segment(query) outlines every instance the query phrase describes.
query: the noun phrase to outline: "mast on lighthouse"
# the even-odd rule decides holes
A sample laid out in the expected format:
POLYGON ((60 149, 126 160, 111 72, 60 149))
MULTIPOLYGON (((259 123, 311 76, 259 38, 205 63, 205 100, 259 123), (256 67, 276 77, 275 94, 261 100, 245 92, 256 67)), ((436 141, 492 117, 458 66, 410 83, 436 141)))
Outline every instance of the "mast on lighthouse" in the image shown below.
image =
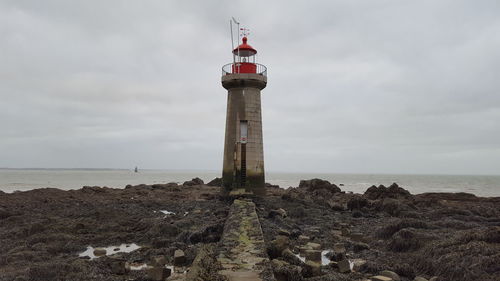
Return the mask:
POLYGON ((257 50, 248 44, 248 30, 242 28, 242 42, 232 50, 233 56, 233 62, 222 66, 222 86, 228 90, 227 108, 222 180, 223 184, 223 191, 227 193, 249 193, 259 195, 265 195, 265 180, 261 107, 261 90, 267 86, 267 70, 265 66, 256 62, 257 50))

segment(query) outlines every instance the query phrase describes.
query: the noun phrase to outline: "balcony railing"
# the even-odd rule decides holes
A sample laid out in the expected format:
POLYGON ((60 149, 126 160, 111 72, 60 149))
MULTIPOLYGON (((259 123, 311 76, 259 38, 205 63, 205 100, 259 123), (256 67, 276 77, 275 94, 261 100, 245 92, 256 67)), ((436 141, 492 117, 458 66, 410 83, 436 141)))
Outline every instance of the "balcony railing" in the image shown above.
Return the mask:
POLYGON ((224 65, 222 68, 222 73, 223 77, 225 75, 241 73, 253 73, 258 74, 263 76, 267 76, 267 69, 264 65, 256 63, 231 63, 224 65))

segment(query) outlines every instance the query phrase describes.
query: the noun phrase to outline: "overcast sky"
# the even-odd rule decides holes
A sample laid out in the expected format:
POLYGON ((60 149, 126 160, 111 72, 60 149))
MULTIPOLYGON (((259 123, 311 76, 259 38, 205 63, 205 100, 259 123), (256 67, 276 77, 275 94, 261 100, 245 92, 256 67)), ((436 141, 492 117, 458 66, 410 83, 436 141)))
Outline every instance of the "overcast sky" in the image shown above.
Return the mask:
POLYGON ((134 1, 0 0, 0 167, 127 168, 184 169, 221 170, 227 93, 220 83, 221 66, 232 61, 229 21, 232 15, 250 30, 249 43, 259 51, 259 62, 268 67, 268 86, 262 93, 265 166, 267 171, 358 173, 500 174, 500 1, 395 1, 134 1))

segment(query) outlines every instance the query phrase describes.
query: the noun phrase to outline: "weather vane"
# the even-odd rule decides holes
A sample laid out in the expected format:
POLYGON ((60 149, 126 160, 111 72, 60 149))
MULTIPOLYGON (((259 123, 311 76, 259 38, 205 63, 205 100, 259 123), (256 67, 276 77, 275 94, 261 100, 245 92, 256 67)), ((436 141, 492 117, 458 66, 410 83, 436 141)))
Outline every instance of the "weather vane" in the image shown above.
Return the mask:
POLYGON ((246 28, 240 28, 241 34, 240 36, 245 37, 246 37, 251 33, 249 32, 250 30, 246 28))

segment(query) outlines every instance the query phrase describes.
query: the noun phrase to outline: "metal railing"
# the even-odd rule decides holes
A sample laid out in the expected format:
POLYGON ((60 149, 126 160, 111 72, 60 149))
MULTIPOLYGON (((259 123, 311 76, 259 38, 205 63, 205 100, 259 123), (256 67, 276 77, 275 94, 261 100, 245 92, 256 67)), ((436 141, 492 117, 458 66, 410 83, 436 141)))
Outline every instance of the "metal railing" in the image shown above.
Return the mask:
MULTIPOLYGON (((233 69, 236 69, 238 68, 238 64, 240 63, 231 63, 224 65, 222 68, 222 75, 227 75, 237 73, 241 73, 236 70, 237 71, 233 71, 233 69), (234 68, 233 67, 234 64, 234 68)), ((256 72, 254 73, 267 77, 267 70, 266 66, 263 65, 258 63, 254 63, 256 66, 256 72)))

